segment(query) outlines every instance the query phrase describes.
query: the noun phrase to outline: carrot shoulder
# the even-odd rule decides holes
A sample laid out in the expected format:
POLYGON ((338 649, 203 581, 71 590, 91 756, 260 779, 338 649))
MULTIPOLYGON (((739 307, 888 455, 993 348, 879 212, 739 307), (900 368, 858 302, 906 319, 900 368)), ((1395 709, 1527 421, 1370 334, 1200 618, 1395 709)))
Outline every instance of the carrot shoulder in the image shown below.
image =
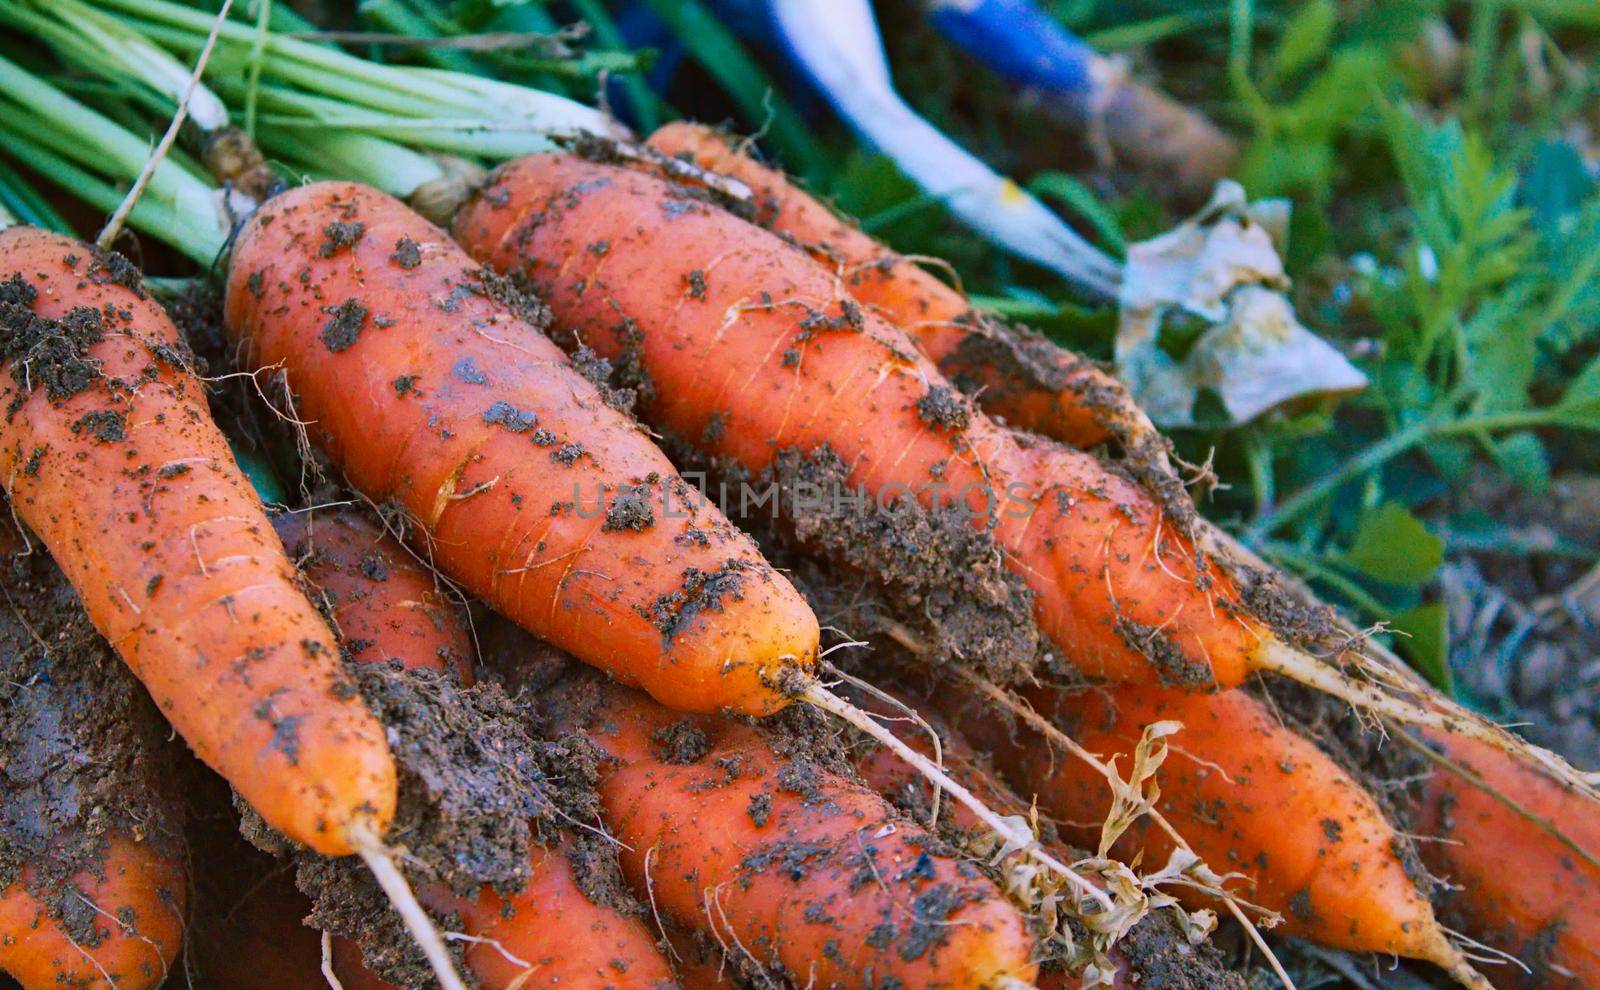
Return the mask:
POLYGON ((208 411, 199 381, 182 365, 179 333, 125 261, 56 234, 20 227, 0 232, 0 331, 4 337, 0 389, 0 475, 18 515, 42 539, 82 597, 85 609, 192 748, 281 831, 329 855, 352 852, 347 832, 357 825, 382 834, 394 810, 395 771, 381 731, 341 672, 332 633, 294 582, 292 568, 208 411))
POLYGON ((1036 974, 1024 921, 991 880, 927 847, 932 838, 917 825, 896 817, 878 794, 802 757, 784 758, 758 728, 726 718, 675 714, 622 687, 591 682, 552 698, 557 723, 583 724, 613 762, 600 783, 605 822, 620 841, 623 868, 635 891, 671 922, 708 933, 732 955, 802 986, 869 987, 900 985, 940 990, 1002 986, 1007 979, 1030 983, 1036 974))
POLYGON ((519 306, 446 235, 390 197, 355 184, 319 183, 288 192, 266 203, 239 235, 228 286, 227 321, 257 367, 282 365, 315 437, 353 485, 377 502, 397 502, 420 526, 432 561, 458 582, 528 629, 677 708, 769 713, 788 701, 769 684, 780 671, 810 663, 818 635, 815 617, 793 587, 763 560, 753 543, 680 478, 666 456, 539 331, 537 307, 519 306))
POLYGON ((687 156, 707 170, 733 176, 748 185, 756 196, 756 222, 793 239, 838 272, 852 295, 910 333, 924 352, 951 378, 976 393, 981 406, 1017 426, 1079 446, 1093 446, 1120 432, 1121 421, 1144 422, 1123 385, 1096 364, 1028 331, 1000 324, 996 317, 978 310, 955 288, 859 229, 788 179, 783 173, 754 159, 713 128, 683 121, 666 124, 646 142, 664 154, 687 156))
POLYGON ((884 503, 909 494, 927 505, 965 504, 1005 553, 1007 563, 1035 592, 1035 613, 1044 631, 1088 673, 1122 679, 1165 679, 1196 687, 1240 682, 1268 634, 1239 608, 1237 590, 1163 516, 1146 491, 1086 454, 1042 439, 1031 444, 970 408, 901 330, 857 306, 836 280, 784 241, 654 176, 552 153, 509 162, 457 217, 455 235, 479 257, 541 290, 563 329, 608 357, 636 361, 655 386, 645 414, 658 427, 759 475, 784 451, 836 453, 853 485, 884 503))
POLYGON ((1430 730, 1423 735, 1428 746, 1520 808, 1520 812, 1445 765, 1437 768, 1423 785, 1425 797, 1418 832, 1438 840, 1419 844, 1428 868, 1455 887, 1440 896, 1443 915, 1469 935, 1515 956, 1532 970, 1529 974, 1509 964, 1494 970, 1495 985, 1563 990, 1600 986, 1600 807, 1591 799, 1561 786, 1536 768, 1526 766, 1481 743, 1430 730))

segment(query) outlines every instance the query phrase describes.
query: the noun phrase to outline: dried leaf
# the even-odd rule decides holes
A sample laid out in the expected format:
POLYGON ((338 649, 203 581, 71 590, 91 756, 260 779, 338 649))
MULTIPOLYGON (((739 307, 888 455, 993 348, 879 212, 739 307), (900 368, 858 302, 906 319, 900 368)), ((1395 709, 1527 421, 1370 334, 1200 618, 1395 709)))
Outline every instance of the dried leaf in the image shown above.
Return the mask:
POLYGON ((1279 255, 1289 222, 1286 201, 1247 202, 1242 187, 1232 181, 1220 183, 1206 208, 1168 233, 1131 246, 1119 297, 1120 313, 1115 350, 1118 370, 1155 423, 1170 426, 1193 425, 1195 401, 1204 388, 1216 392, 1233 423, 1245 422, 1270 409, 1303 396, 1336 394, 1362 389, 1368 381, 1341 354, 1298 321, 1284 293, 1289 283, 1279 255), (1211 324, 1180 362, 1161 347, 1161 329, 1174 313, 1200 318, 1211 324))

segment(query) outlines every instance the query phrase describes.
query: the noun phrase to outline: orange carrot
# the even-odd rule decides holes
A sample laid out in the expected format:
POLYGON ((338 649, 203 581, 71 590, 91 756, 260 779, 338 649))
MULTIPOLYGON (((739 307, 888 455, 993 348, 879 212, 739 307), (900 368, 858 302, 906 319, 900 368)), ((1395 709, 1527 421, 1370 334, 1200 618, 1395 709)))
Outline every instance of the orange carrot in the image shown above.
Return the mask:
POLYGON ((1348 673, 1278 636, 1247 602, 1234 580, 1161 511, 1151 490, 1064 444, 1013 433, 970 408, 901 330, 859 307, 836 281, 791 245, 657 176, 561 154, 541 154, 506 163, 456 217, 455 234, 476 256, 532 285, 545 296, 565 334, 611 358, 626 359, 653 385, 646 416, 656 425, 723 463, 760 475, 790 451, 811 457, 883 508, 912 498, 928 509, 962 505, 1008 567, 1032 590, 1038 626, 1083 672, 1092 676, 1200 690, 1236 686, 1255 670, 1278 672, 1373 712, 1413 724, 1448 728, 1542 760, 1553 775, 1594 792, 1596 785, 1553 754, 1538 750, 1435 695, 1418 704, 1348 673))
POLYGON ((458 217, 454 231, 473 253, 501 270, 525 276, 544 295, 564 329, 608 357, 635 359, 656 385, 647 413, 653 423, 755 473, 768 469, 780 451, 832 448, 848 471, 848 481, 887 503, 899 494, 971 507, 974 526, 989 526, 1008 563, 1032 587, 1040 626, 1089 674, 1148 682, 1160 677, 1198 688, 1239 683, 1272 637, 1240 607, 1236 590, 1159 512, 1145 491, 1088 455, 1044 441, 1030 446, 968 407, 900 330, 856 306, 837 282, 775 236, 695 200, 657 177, 555 153, 512 161, 458 217))
MULTIPOLYGON (((1219 872, 1237 872, 1247 882, 1238 892, 1243 898, 1282 915, 1286 931, 1335 948, 1410 956, 1452 968, 1461 963, 1418 885, 1420 872, 1403 857, 1400 837, 1366 789, 1311 743, 1282 725, 1261 703, 1239 691, 1203 696, 1173 692, 1038 689, 1027 694, 1038 709, 1085 748, 1108 759, 1120 755, 1123 773, 1147 725, 1171 719, 1183 723, 1159 772, 1159 809, 1198 855, 1219 872)), ((1058 822, 1069 839, 1096 846, 1111 803, 1111 791, 1099 773, 1080 760, 1057 752, 1026 727, 1015 731, 977 705, 960 710, 956 723, 1058 822)), ((1125 863, 1142 853, 1146 865, 1163 865, 1176 845, 1148 816, 1135 822, 1112 850, 1125 863)))
POLYGON ((1443 916, 1469 935, 1517 957, 1532 973, 1507 964, 1492 973, 1496 986, 1572 990, 1600 986, 1600 805, 1559 785, 1542 773, 1482 744, 1443 733, 1423 733, 1428 747, 1446 759, 1424 784, 1425 797, 1416 827, 1420 834, 1441 839, 1418 844, 1429 869, 1455 887, 1439 897, 1443 916))
POLYGON ((55 908, 30 892, 35 880, 30 869, 12 886, 0 890, 0 973, 10 974, 26 990, 51 990, 63 986, 110 990, 145 990, 163 985, 182 941, 184 900, 187 879, 180 858, 156 854, 145 844, 118 833, 108 837, 101 861, 68 878, 58 896, 74 900, 71 913, 86 931, 74 933, 55 908))
MULTIPOLYGON (((459 918, 459 931, 475 940, 466 946, 465 962, 484 990, 555 988, 570 990, 652 990, 672 980, 671 968, 639 918, 616 907, 593 902, 580 888, 569 861, 578 851, 571 840, 549 848, 535 845, 529 849, 530 874, 526 887, 504 895, 485 885, 475 897, 460 897, 440 883, 419 887, 419 899, 438 916, 459 918)), ((432 579, 393 538, 356 511, 336 510, 288 514, 276 520, 279 534, 295 556, 315 594, 328 602, 349 654, 357 662, 401 661, 406 667, 455 672, 469 683, 472 677, 471 646, 454 606, 435 597, 432 579)), ((370 982, 358 952, 343 951, 334 970, 356 987, 370 982)))
POLYGON ((571 862, 576 847, 570 840, 554 848, 535 848, 530 851, 531 873, 527 888, 513 896, 501 896, 486 886, 475 899, 460 898, 439 887, 426 888, 422 895, 433 911, 460 916, 464 930, 476 939, 493 940, 473 943, 466 948, 467 964, 485 990, 659 990, 674 984, 673 970, 640 918, 591 900, 579 887, 571 862))
MULTIPOLYGON (((1094 985, 1122 990, 1180 980, 1182 986, 1203 986, 1216 990, 1243 990, 1242 977, 1226 968, 1213 948, 1189 944, 1187 935, 1168 911, 1147 915, 1106 951, 1100 965, 1111 967, 1110 982, 1094 985)), ((913 692, 901 695, 939 736, 942 761, 952 775, 1003 814, 1030 816, 1033 807, 1002 781, 987 757, 937 712, 929 695, 913 692)), ((933 789, 916 769, 885 747, 872 745, 854 749, 854 766, 868 784, 901 807, 918 815, 932 811, 933 789)), ((925 731, 905 721, 906 714, 878 701, 862 706, 891 721, 897 735, 927 757, 934 757, 933 742, 925 731)), ((1058 960, 1041 968, 1040 990, 1075 990, 1081 986, 1088 957, 1077 960, 1058 960)), ((974 838, 982 839, 988 833, 964 807, 945 801, 939 805, 941 817, 974 838)), ((1053 854, 1067 863, 1087 858, 1087 854, 1066 846, 1053 836, 1048 821, 1043 831, 1053 854)))
POLYGON ((358 663, 399 660, 406 668, 451 669, 463 684, 473 684, 473 645, 458 607, 444 596, 437 579, 391 536, 360 512, 338 511, 285 513, 274 520, 275 529, 295 563, 316 589, 313 599, 323 603, 348 657, 358 663))
POLYGON ((20 518, 39 535, 80 593, 91 620, 123 657, 185 740, 278 829, 330 856, 351 853, 354 835, 380 835, 392 816, 396 773, 381 730, 342 676, 332 633, 294 583, 290 566, 257 500, 207 411, 201 384, 182 364, 179 334, 126 261, 56 234, 19 226, 0 232, 0 477, 20 518))
MULTIPOLYGON (((570 843, 563 847, 530 850, 531 876, 525 889, 516 895, 502 896, 486 885, 475 898, 462 898, 439 886, 424 887, 419 894, 434 912, 459 918, 462 932, 474 940, 465 947, 466 964, 484 990, 665 990, 675 985, 674 971, 640 920, 592 902, 578 887, 568 858, 571 852, 570 843)), ((341 938, 335 944, 333 969, 347 990, 382 990, 391 986, 368 970, 358 945, 341 938)))
POLYGON ((916 824, 897 818, 877 793, 799 755, 787 760, 756 727, 724 718, 675 714, 624 688, 586 677, 550 694, 553 726, 583 725, 614 762, 600 784, 605 823, 622 844, 622 865, 636 893, 670 922, 710 934, 729 953, 801 986, 870 987, 897 984, 943 990, 1029 984, 1035 975, 1024 921, 993 883, 963 864, 926 849, 930 837, 916 824))
POLYGON ((704 125, 680 121, 663 125, 646 143, 667 155, 687 157, 705 169, 740 179, 756 194, 756 222, 794 240, 840 274, 853 297, 910 333, 923 351, 946 375, 974 394, 985 409, 1019 427, 1087 448, 1114 436, 1123 441, 1157 434, 1121 383, 1097 365, 1025 329, 1004 325, 994 316, 974 308, 961 292, 851 224, 771 167, 746 154, 724 134, 704 125))
POLYGON ((679 709, 771 712, 789 701, 770 684, 785 670, 803 669, 813 660, 818 632, 814 615, 787 581, 764 562, 755 546, 680 478, 669 461, 541 332, 533 305, 519 307, 444 234, 390 197, 353 184, 321 183, 289 191, 262 206, 238 237, 228 289, 227 321, 257 367, 283 365, 315 436, 353 485, 375 501, 399 503, 422 528, 433 563, 523 626, 679 709))

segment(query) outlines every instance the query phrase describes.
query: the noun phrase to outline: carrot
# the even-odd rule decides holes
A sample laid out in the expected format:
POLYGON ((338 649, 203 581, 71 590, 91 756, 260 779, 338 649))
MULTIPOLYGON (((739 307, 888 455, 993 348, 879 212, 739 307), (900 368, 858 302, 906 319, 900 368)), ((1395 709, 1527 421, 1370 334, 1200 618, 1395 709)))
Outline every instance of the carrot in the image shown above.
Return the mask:
MULTIPOLYGON (((464 952, 467 965, 484 990, 532 990, 549 987, 582 990, 662 990, 675 984, 674 972, 639 919, 592 902, 578 887, 569 860, 571 844, 551 849, 534 848, 530 854, 531 874, 527 887, 516 895, 502 896, 486 885, 475 898, 461 898, 442 886, 423 887, 420 897, 438 914, 460 918, 462 932, 473 939, 464 952)), ((358 945, 342 938, 334 943, 333 970, 347 990, 391 987, 368 970, 358 945)))
MULTIPOLYGON (((672 980, 672 971, 638 916, 618 905, 596 903, 581 889, 570 861, 582 853, 571 839, 549 847, 534 845, 529 848, 529 879, 522 891, 501 893, 486 885, 473 897, 460 897, 442 883, 420 885, 417 896, 437 916, 457 919, 460 931, 472 940, 465 949, 465 963, 484 990, 533 990, 540 987, 652 990, 672 980)), ((398 660, 409 668, 452 672, 465 683, 472 682, 472 644, 454 606, 438 598, 432 579, 396 540, 356 511, 338 509, 280 515, 276 527, 313 589, 313 597, 326 601, 352 660, 360 664, 398 660)), ((333 970, 351 986, 372 983, 358 951, 338 953, 333 970)))
POLYGON ((551 848, 535 848, 530 851, 531 874, 527 888, 514 896, 501 896, 486 886, 475 899, 460 898, 441 888, 426 888, 423 897, 437 913, 459 915, 464 930, 479 941, 466 947, 466 962, 485 990, 535 990, 539 988, 571 988, 575 990, 659 990, 674 984, 674 973, 639 916, 593 901, 579 886, 571 863, 577 846, 570 840, 551 848))
POLYGON ((0 232, 0 407, 0 477, 20 518, 38 534, 79 592, 90 618, 142 681, 179 734, 277 828, 330 856, 355 852, 357 837, 381 835, 394 809, 395 776, 382 732, 340 674, 332 633, 293 582, 292 569, 207 410, 201 385, 183 365, 178 333, 127 262, 60 235, 18 226, 0 232))
POLYGON ((1573 990, 1600 985, 1600 809, 1593 800, 1562 787, 1542 773, 1478 742, 1427 731, 1423 741, 1442 761, 1425 784, 1416 827, 1420 834, 1438 839, 1418 844, 1428 868, 1452 886, 1438 897, 1443 916, 1474 937, 1518 958, 1532 973, 1508 964, 1494 972, 1496 986, 1573 990))
MULTIPOLYGON (((1284 726, 1262 704, 1240 691, 1204 696, 1173 692, 1040 689, 1025 693, 1041 712, 1086 749, 1107 757, 1132 755, 1146 726, 1167 720, 1183 723, 1157 776, 1160 809, 1196 854, 1219 870, 1235 871, 1247 882, 1242 897, 1283 917, 1285 931, 1336 948, 1407 956, 1437 963, 1472 985, 1484 985, 1475 973, 1469 981, 1460 951, 1448 940, 1418 882, 1421 870, 1380 808, 1363 786, 1311 743, 1284 726)), ((1062 757, 1030 730, 1013 731, 979 705, 955 713, 957 725, 1050 814, 1073 840, 1096 845, 1113 801, 1104 777, 1080 760, 1062 757)), ((1126 863, 1141 853, 1146 864, 1164 864, 1176 846, 1169 835, 1142 817, 1119 840, 1112 853, 1126 863)))
MULTIPOLYGON (((1218 953, 1209 946, 1191 944, 1186 933, 1168 911, 1157 911, 1144 916, 1096 959, 1083 951, 1085 932, 1074 933, 1080 955, 1042 966, 1039 984, 1042 990, 1065 990, 1081 986, 1084 969, 1092 960, 1111 980, 1094 985, 1123 990, 1150 985, 1206 986, 1215 990, 1243 990, 1242 977, 1225 967, 1218 953)), ((1000 778, 987 757, 938 713, 927 695, 916 692, 900 695, 910 702, 941 741, 938 754, 949 771, 992 806, 1007 814, 1029 816, 1034 809, 1000 778)), ((865 782, 919 819, 934 810, 934 792, 916 769, 882 745, 855 746, 852 763, 865 782)), ((906 722, 906 714, 880 702, 863 706, 896 725, 896 734, 926 756, 935 756, 933 741, 926 731, 906 722)), ((984 830, 964 807, 940 803, 941 818, 971 839, 984 840, 984 830)), ((1067 847, 1055 837, 1047 821, 1045 833, 1053 851, 1063 861, 1073 862, 1089 858, 1087 853, 1067 847)))
MULTIPOLYGON (((89 623, 68 582, 41 551, 26 552, 23 537, 0 520, 0 718, 0 974, 8 973, 29 990, 71 985, 102 990, 148 990, 162 984, 182 944, 189 878, 180 836, 181 813, 163 786, 169 768, 165 726, 136 682, 89 623)), ((9 507, 0 496, 0 517, 9 518, 9 507)))
POLYGON ((0 971, 16 979, 25 990, 47 990, 62 986, 130 990, 160 987, 183 939, 182 910, 186 879, 180 860, 154 854, 142 843, 120 834, 109 837, 100 861, 66 879, 64 888, 56 888, 77 902, 69 905, 76 923, 65 922, 58 910, 28 891, 36 880, 31 869, 13 884, 0 890, 0 971))
POLYGON ((1163 676, 1203 687, 1241 681, 1265 632, 1226 617, 1237 595, 1224 575, 1196 581, 1203 565, 1179 533, 1165 531, 1147 495, 1087 455, 1057 446, 1026 447, 985 417, 970 410, 897 328, 857 308, 834 281, 777 238, 689 198, 655 177, 561 155, 539 155, 507 164, 455 223, 458 239, 495 267, 523 275, 546 297, 560 324, 608 358, 635 357, 659 393, 646 410, 654 423, 756 473, 770 468, 780 450, 832 447, 848 470, 848 481, 881 498, 913 493, 926 504, 961 501, 972 507, 975 526, 993 521, 993 537, 1035 592, 1036 616, 1047 633, 1093 675, 1150 679, 1153 658, 1163 676), (1146 640, 1173 644, 1170 649, 1150 649, 1146 640))
POLYGON ((705 169, 739 179, 755 193, 756 222, 795 241, 839 273, 852 296, 911 334, 922 351, 987 410, 1017 426, 1085 448, 1114 437, 1125 444, 1160 436, 1120 381, 1095 364, 1026 329, 1005 325, 991 314, 976 309, 959 291, 864 232, 800 188, 778 170, 755 160, 724 134, 705 125, 681 121, 666 124, 649 137, 647 144, 667 155, 687 157, 705 169))
POLYGON ((926 849, 931 837, 914 823, 897 818, 883 799, 862 785, 799 754, 781 755, 770 738, 751 725, 723 718, 675 714, 624 688, 577 677, 547 694, 552 729, 583 726, 612 759, 600 783, 604 820, 621 844, 622 866, 637 895, 669 922, 709 934, 730 954, 800 986, 866 987, 900 985, 942 990, 1028 984, 1035 975, 1024 921, 993 883, 962 864, 926 849))
POLYGON ((357 663, 399 661, 407 668, 449 669, 465 685, 473 684, 473 644, 459 608, 445 597, 437 579, 405 547, 358 511, 338 510, 287 513, 274 518, 274 527, 297 567, 315 589, 312 598, 323 605, 348 658, 357 663))
POLYGON ((677 708, 768 713, 790 700, 772 685, 783 671, 804 669, 814 658, 818 629, 807 604, 744 536, 681 479, 667 458, 539 331, 535 306, 518 307, 441 232, 390 197, 353 184, 320 183, 286 192, 261 208, 239 235, 227 289, 227 322, 257 367, 284 366, 315 437, 355 487, 377 502, 397 502, 420 525, 433 562, 461 584, 530 630, 677 708))
POLYGON ((1278 636, 1249 606, 1233 579, 1161 511, 1150 491, 1076 449, 1012 433, 968 406, 901 330, 857 306, 835 280, 782 240, 696 198, 695 192, 652 175, 560 154, 540 154, 508 162, 457 216, 453 231, 475 256, 523 279, 543 295, 566 333, 609 358, 629 360, 654 389, 645 411, 652 423, 711 456, 756 474, 771 469, 785 451, 811 457, 884 506, 912 497, 928 508, 961 504, 1034 594, 1035 617, 1044 633, 1087 675, 1145 684, 1162 682, 1194 690, 1234 687, 1258 669, 1280 673, 1373 712, 1475 736, 1503 749, 1535 755, 1553 775, 1594 792, 1594 780, 1435 695, 1418 704, 1344 672, 1278 636))

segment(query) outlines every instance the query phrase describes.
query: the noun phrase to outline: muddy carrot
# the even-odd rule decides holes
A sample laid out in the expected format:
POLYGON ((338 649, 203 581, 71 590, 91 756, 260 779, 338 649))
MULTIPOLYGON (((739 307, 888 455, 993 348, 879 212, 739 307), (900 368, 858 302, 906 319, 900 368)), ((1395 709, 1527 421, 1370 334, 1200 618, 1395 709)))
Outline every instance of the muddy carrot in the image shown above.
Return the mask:
POLYGON ((59 907, 28 890, 37 884, 32 871, 24 871, 17 882, 0 890, 0 971, 16 979, 25 990, 48 990, 65 985, 102 990, 152 988, 162 986, 182 940, 182 908, 186 879, 180 859, 152 855, 143 845, 121 835, 109 837, 96 864, 51 885, 62 902, 59 907), (72 924, 63 920, 63 911, 78 920, 72 924))
MULTIPOLYGON (((1436 697, 1419 705, 1349 674, 1276 635, 1248 603, 1230 575, 1191 542, 1145 488, 1079 450, 1012 433, 971 407, 900 329, 859 307, 834 278, 784 241, 660 178, 559 153, 507 162, 457 217, 454 234, 478 257, 536 287, 568 337, 633 366, 653 387, 644 411, 652 423, 714 457, 760 475, 790 454, 810 458, 812 473, 864 492, 882 507, 910 497, 929 509, 960 504, 1033 594, 1039 628, 1086 674, 1144 684, 1162 682, 1196 691, 1236 686, 1253 670, 1273 670, 1377 713, 1476 736, 1508 750, 1534 752, 1522 741, 1436 697)), ((1592 790, 1594 784, 1551 753, 1537 752, 1553 774, 1592 790)))
MULTIPOLYGON (((1093 962, 1105 976, 1097 986, 1123 990, 1181 980, 1181 985, 1210 987, 1216 990, 1243 990, 1243 977, 1227 968, 1213 947, 1193 944, 1170 911, 1156 911, 1144 917, 1094 961, 1082 933, 1076 933, 1074 956, 1049 959, 1041 968, 1039 984, 1043 990, 1073 990, 1084 985, 1084 968, 1093 962)), ((927 728, 910 723, 903 712, 877 701, 862 706, 889 721, 897 735, 928 757, 936 755, 930 728, 940 740, 938 755, 952 774, 1002 813, 1029 817, 1034 808, 1005 782, 988 757, 938 713, 927 692, 903 691, 896 693, 915 708, 927 728)), ((935 792, 915 768, 882 746, 867 744, 852 747, 852 763, 865 782, 920 820, 933 813, 935 792)), ((993 843, 966 809, 943 800, 938 806, 940 817, 988 849, 993 843)), ((1087 853, 1062 844, 1046 818, 1043 833, 1058 858, 1070 863, 1089 857, 1087 853)))
POLYGON ((386 826, 394 805, 394 770, 381 731, 340 673, 332 633, 296 586, 282 548, 208 412, 200 383, 185 366, 179 334, 127 262, 60 235, 19 227, 0 232, 0 325, 5 353, 0 387, 0 475, 19 517, 37 533, 81 594, 87 612, 194 750, 283 832, 330 855, 351 853, 355 832, 378 836, 386 826))
MULTIPOLYGON (((673 970, 640 919, 594 902, 578 887, 569 858, 575 852, 570 843, 552 849, 534 848, 530 854, 531 874, 525 890, 505 897, 486 885, 475 898, 462 898, 439 886, 421 888, 420 895, 434 912, 459 919, 461 931, 472 939, 465 949, 466 964, 484 990, 535 990, 539 988, 570 990, 667 990, 677 984, 673 970)), ((333 970, 347 990, 387 988, 393 986, 370 972, 357 944, 339 938, 333 951, 333 970)))
POLYGON ((542 155, 508 164, 458 218, 455 233, 479 257, 528 279, 546 297, 561 327, 612 359, 636 362, 653 381, 656 395, 645 409, 652 422, 756 473, 771 468, 780 452, 832 449, 848 474, 839 480, 888 501, 898 493, 971 507, 975 526, 993 521, 992 535, 1033 590, 1040 624, 1092 674, 1124 678, 1162 676, 1200 686, 1238 683, 1265 633, 1232 618, 1237 596, 1225 576, 1199 573, 1205 565, 1135 484, 1111 474, 1091 456, 1051 444, 1028 447, 970 407, 897 328, 856 306, 835 281, 782 241, 651 176, 562 155, 542 155))
POLYGON ((770 712, 788 701, 771 684, 784 669, 804 669, 814 655, 818 626, 807 605, 737 529, 685 482, 653 443, 539 331, 539 307, 513 298, 436 228, 384 194, 351 184, 323 183, 295 189, 269 202, 245 225, 235 250, 227 297, 228 323, 257 366, 283 365, 316 438, 354 485, 375 501, 400 503, 419 525, 431 560, 447 574, 532 631, 679 709, 770 712))
MULTIPOLYGON (((1039 710, 1085 748, 1107 759, 1117 756, 1125 773, 1146 726, 1169 720, 1182 724, 1159 771, 1160 809, 1193 850, 1217 871, 1241 873, 1245 884, 1236 891, 1243 899, 1282 915, 1284 931, 1336 948, 1401 955, 1434 962, 1465 978, 1469 970, 1433 914, 1417 859, 1364 786, 1309 741, 1284 726, 1262 703, 1239 691, 1207 696, 1172 692, 1087 689, 1079 693, 1047 688, 1025 693, 1039 710)), ((1015 730, 976 704, 955 714, 957 725, 990 754, 1022 792, 1031 794, 1071 840, 1096 846, 1113 799, 1104 777, 1080 760, 1061 754, 1026 727, 1015 730)), ((1140 818, 1119 840, 1112 853, 1125 862, 1142 853, 1147 864, 1166 863, 1174 841, 1148 818, 1140 818)))
POLYGON ((1429 750, 1442 758, 1426 782, 1416 831, 1434 840, 1418 843, 1425 864, 1452 887, 1437 896, 1443 917, 1465 933, 1517 958, 1530 972, 1509 963, 1493 969, 1496 986, 1572 990, 1600 985, 1600 808, 1592 799, 1563 787, 1540 772, 1482 744, 1443 733, 1426 732, 1423 738, 1429 750))
POLYGON ((897 817, 878 794, 799 754, 781 755, 759 728, 725 718, 686 716, 663 709, 637 693, 586 675, 550 693, 551 728, 584 727, 613 760, 600 785, 605 822, 622 844, 622 865, 637 895, 671 922, 709 934, 728 954, 800 985, 855 987, 898 985, 944 990, 1029 984, 1036 975, 1023 919, 993 883, 959 862, 927 850, 928 835, 918 825, 897 817))
POLYGON ((338 509, 284 513, 273 524, 291 558, 315 588, 312 598, 324 608, 347 656, 356 663, 399 661, 407 668, 451 669, 464 685, 473 683, 473 644, 459 606, 450 601, 442 584, 412 553, 361 511, 338 509))
POLYGON ((948 377, 974 395, 983 408, 1019 427, 1087 448, 1114 436, 1127 444, 1159 435, 1119 381, 1095 364, 1023 328, 1011 326, 972 305, 962 293, 914 261, 894 252, 802 189, 779 170, 759 162, 720 131, 692 122, 671 122, 655 132, 646 143, 667 155, 686 157, 710 171, 738 178, 753 190, 756 222, 793 240, 839 274, 852 296, 907 331, 948 377))
MULTIPOLYGON (((586 852, 570 839, 552 846, 530 847, 528 882, 521 891, 501 893, 486 885, 473 897, 458 896, 442 883, 419 886, 418 899, 439 917, 456 918, 460 932, 471 939, 464 951, 466 966, 485 990, 561 987, 570 990, 653 990, 672 981, 671 969, 638 915, 626 905, 596 903, 581 889, 571 861, 586 852)), ((409 668, 453 672, 468 684, 472 679, 472 645, 455 605, 438 597, 434 580, 398 541, 358 511, 337 509, 284 514, 276 520, 277 530, 311 586, 313 599, 325 601, 350 658, 359 663, 398 661, 409 668)), ((333 968, 346 985, 361 986, 372 982, 358 953, 343 949, 333 968)))

